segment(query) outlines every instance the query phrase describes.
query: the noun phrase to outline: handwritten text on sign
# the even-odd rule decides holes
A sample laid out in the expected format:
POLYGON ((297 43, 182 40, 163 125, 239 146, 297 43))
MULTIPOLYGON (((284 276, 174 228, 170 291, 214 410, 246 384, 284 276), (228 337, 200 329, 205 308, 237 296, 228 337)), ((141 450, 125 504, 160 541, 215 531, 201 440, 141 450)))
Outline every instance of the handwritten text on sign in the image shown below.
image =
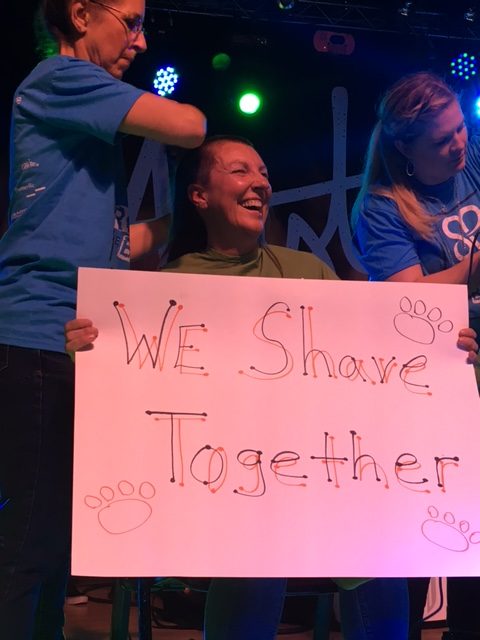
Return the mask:
POLYGON ((86 575, 283 576, 477 575, 480 570, 479 448, 478 415, 479 402, 472 369, 455 345, 459 329, 467 325, 466 292, 461 286, 249 278, 81 269, 79 276, 78 317, 91 317, 101 332, 93 350, 77 354, 73 572, 86 575))

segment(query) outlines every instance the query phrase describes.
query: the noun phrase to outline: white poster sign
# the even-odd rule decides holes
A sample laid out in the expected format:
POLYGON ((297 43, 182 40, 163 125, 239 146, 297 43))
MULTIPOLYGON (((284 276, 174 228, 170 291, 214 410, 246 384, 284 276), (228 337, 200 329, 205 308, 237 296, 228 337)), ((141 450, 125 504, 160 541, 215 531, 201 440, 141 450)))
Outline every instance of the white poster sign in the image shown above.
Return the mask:
POLYGON ((480 464, 479 402, 473 370, 456 344, 459 329, 467 325, 467 294, 464 286, 426 284, 346 282, 233 277, 80 269, 78 316, 91 318, 100 331, 93 349, 76 355, 76 385, 73 574, 107 576, 379 576, 480 575, 480 464))

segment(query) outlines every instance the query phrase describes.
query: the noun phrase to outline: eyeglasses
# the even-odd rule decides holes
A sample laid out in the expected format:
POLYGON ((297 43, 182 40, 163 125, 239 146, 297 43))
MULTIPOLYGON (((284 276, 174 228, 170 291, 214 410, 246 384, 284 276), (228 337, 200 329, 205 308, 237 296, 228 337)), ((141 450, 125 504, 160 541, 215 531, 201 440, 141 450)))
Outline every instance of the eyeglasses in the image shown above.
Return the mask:
POLYGON ((143 33, 143 18, 139 16, 134 18, 130 17, 120 10, 99 0, 90 0, 93 4, 97 4, 105 9, 120 22, 127 31, 127 34, 136 39, 140 33, 143 33), (120 14, 120 16, 116 14, 120 14))

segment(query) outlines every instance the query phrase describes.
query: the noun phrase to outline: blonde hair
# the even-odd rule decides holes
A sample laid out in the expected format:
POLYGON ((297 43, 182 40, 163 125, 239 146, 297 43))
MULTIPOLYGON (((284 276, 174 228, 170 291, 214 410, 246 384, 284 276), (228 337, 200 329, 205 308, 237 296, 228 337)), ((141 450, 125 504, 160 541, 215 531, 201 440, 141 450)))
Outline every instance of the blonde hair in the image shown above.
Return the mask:
POLYGON ((395 201, 402 217, 407 224, 425 238, 431 237, 433 221, 417 197, 406 171, 406 158, 397 148, 395 143, 399 141, 409 143, 423 133, 429 121, 457 100, 456 96, 444 81, 435 75, 427 72, 420 72, 403 77, 388 90, 381 101, 378 111, 378 121, 372 132, 366 156, 364 173, 361 188, 354 205, 352 215, 352 224, 355 226, 358 219, 360 207, 367 194, 373 193, 391 198, 395 201))

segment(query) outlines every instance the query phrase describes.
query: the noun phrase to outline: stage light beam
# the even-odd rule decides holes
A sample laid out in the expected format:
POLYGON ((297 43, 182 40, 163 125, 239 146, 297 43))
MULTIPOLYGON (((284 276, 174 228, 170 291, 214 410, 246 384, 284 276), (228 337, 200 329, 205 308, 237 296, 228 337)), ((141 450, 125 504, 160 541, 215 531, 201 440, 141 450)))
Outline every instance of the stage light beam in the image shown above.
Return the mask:
POLYGON ((259 94, 255 92, 251 91, 245 93, 241 95, 238 101, 238 107, 241 113, 249 116, 254 115, 258 112, 262 105, 262 100, 259 94))
POLYGON ((478 72, 477 65, 477 61, 475 55, 464 52, 452 60, 450 64, 450 72, 452 76, 459 79, 459 80, 468 81, 476 77, 478 72))
POLYGON ((167 67, 159 69, 156 73, 153 83, 154 88, 158 94, 163 97, 170 95, 174 92, 177 82, 178 84, 179 76, 174 67, 168 65, 167 67))
POLYGON ((213 56, 211 63, 213 68, 218 71, 219 70, 225 70, 229 67, 231 63, 231 59, 228 54, 223 52, 219 52, 213 56))
POLYGON ((477 97, 474 102, 474 107, 473 112, 476 118, 480 120, 480 97, 477 97))

